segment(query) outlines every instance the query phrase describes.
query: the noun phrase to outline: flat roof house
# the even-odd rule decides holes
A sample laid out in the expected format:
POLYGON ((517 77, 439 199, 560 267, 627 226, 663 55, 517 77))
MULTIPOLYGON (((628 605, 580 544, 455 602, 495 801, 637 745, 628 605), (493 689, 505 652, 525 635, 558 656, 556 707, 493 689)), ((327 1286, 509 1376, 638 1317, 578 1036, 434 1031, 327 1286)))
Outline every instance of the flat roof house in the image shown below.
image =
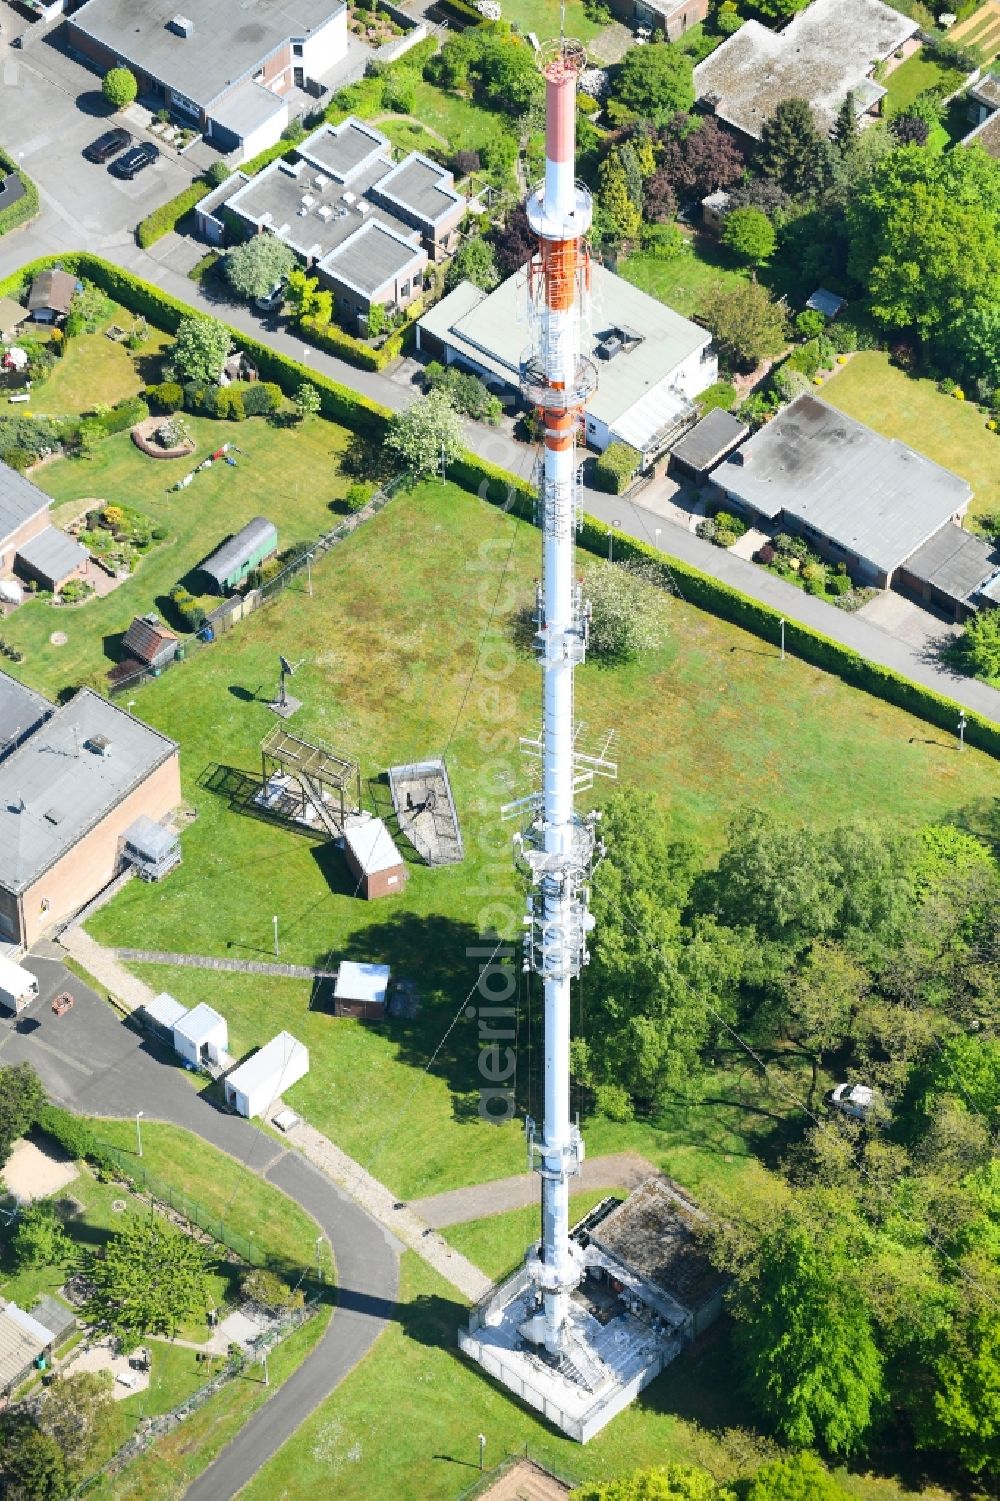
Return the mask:
POLYGON ((281 1094, 308 1073, 309 1063, 308 1049, 287 1032, 283 1031, 225 1077, 226 1104, 237 1113, 251 1119, 264 1115, 281 1094))
POLYGON ((808 100, 821 129, 830 129, 849 92, 853 93, 858 114, 874 111, 887 90, 872 77, 876 65, 885 60, 919 30, 919 24, 878 0, 813 0, 778 33, 750 19, 693 69, 696 101, 712 109, 718 118, 752 140, 759 140, 762 127, 782 101, 796 97, 808 100))
POLYGON ((214 0, 183 0, 183 11, 177 9, 178 0, 88 0, 67 20, 67 39, 71 48, 102 73, 116 64, 125 64, 136 74, 142 94, 152 96, 196 123, 223 153, 239 152, 244 160, 276 142, 294 114, 295 95, 304 103, 307 81, 320 81, 347 53, 347 11, 343 0, 242 0, 238 6, 214 0))
POLYGON ((27 948, 49 927, 72 916, 108 884, 119 868, 121 838, 141 813, 160 821, 176 808, 181 799, 177 743, 86 688, 44 721, 0 766, 0 941, 27 948))
MULTIPOLYGON (((588 399, 584 420, 587 445, 602 451, 615 438, 640 451, 645 469, 696 419, 693 398, 717 380, 718 367, 709 332, 596 263, 592 269, 592 346, 584 352, 595 362, 599 383, 588 399)), ((468 367, 490 383, 517 390, 528 338, 526 272, 521 270, 489 294, 464 281, 423 316, 417 324, 417 347, 431 356, 468 367)))
POLYGON ((886 438, 810 394, 801 395, 731 454, 713 472, 712 479, 743 515, 802 535, 826 557, 845 564, 851 576, 875 587, 888 588, 901 565, 936 533, 963 517, 973 496, 969 483, 898 441, 886 438))
POLYGON ((276 528, 266 518, 256 517, 200 564, 198 570, 222 594, 230 593, 245 581, 250 572, 277 551, 278 539, 276 528))
POLYGON ((390 141, 376 128, 351 116, 336 125, 324 124, 297 146, 294 160, 279 159, 251 179, 239 173, 204 198, 195 209, 200 233, 215 244, 229 238, 271 232, 287 244, 334 294, 340 317, 363 317, 374 303, 403 308, 422 293, 423 273, 429 259, 439 261, 457 246, 458 228, 466 213, 467 199, 455 190, 452 174, 417 151, 393 166, 390 141))
POLYGON ((0 462, 0 579, 12 577, 17 551, 48 526, 51 500, 25 477, 0 462))

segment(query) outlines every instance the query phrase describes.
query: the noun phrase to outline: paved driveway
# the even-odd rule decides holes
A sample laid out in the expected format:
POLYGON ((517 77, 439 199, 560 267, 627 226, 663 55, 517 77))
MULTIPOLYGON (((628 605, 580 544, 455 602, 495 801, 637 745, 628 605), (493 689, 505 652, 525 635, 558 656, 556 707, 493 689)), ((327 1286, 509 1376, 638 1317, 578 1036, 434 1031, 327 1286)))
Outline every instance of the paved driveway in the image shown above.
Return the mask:
POLYGON ((6 25, 0 43, 2 82, 0 89, 0 142, 36 183, 43 201, 74 234, 77 245, 86 241, 108 247, 131 239, 135 224, 153 208, 179 192, 191 179, 194 172, 181 161, 165 157, 129 182, 112 177, 107 168, 84 161, 81 150, 113 122, 101 97, 99 77, 58 50, 51 40, 40 40, 19 51, 8 46, 6 25))
POLYGON ((940 614, 906 598, 892 589, 876 596, 858 611, 860 618, 882 629, 921 652, 931 651, 936 644, 961 633, 961 628, 940 614))
MULTIPOLYGON (((180 1124, 230 1154, 291 1196, 315 1219, 330 1242, 337 1270, 338 1302, 334 1317, 316 1349, 253 1417, 186 1494, 197 1501, 229 1501, 357 1364, 393 1315, 398 1284, 398 1247, 376 1222, 307 1161, 243 1119, 220 1112, 202 1097, 192 1079, 120 1021, 108 1004, 57 961, 31 955, 24 963, 39 979, 40 997, 19 1020, 0 1021, 0 1064, 32 1062, 52 1099, 78 1112, 128 1117, 142 1109, 148 1117, 180 1124), (67 988, 76 996, 74 1008, 58 1019, 50 1011, 51 996, 67 988)), ((304 1261, 315 1256, 315 1244, 302 1247, 304 1261)))

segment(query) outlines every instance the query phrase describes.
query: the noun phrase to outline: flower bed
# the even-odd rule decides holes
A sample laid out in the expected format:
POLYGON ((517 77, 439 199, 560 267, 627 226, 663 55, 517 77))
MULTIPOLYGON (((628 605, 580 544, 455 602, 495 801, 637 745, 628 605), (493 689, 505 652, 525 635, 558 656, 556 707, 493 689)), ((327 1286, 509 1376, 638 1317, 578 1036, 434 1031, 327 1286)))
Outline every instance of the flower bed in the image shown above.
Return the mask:
POLYGON ((174 459, 189 456, 194 450, 196 446, 192 439, 186 439, 172 446, 165 446, 158 441, 156 435, 170 420, 160 416, 152 416, 136 424, 131 430, 132 440, 140 450, 148 456, 155 459, 174 459))

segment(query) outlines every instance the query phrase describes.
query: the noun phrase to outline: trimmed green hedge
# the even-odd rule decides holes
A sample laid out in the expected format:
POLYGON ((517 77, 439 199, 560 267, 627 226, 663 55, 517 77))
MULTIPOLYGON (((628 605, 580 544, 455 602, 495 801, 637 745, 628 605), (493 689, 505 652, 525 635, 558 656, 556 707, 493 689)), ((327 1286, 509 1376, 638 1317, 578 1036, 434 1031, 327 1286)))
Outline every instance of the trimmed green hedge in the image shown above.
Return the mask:
MULTIPOLYGON (((949 732, 954 732, 960 710, 955 701, 868 660, 811 628, 786 618, 785 646, 802 659, 949 732)), ((687 601, 729 621, 777 647, 781 641, 780 612, 634 538, 619 534, 616 549, 621 559, 634 558, 651 562, 660 569, 666 586, 679 579, 687 601)), ((124 307, 171 334, 193 309, 159 289, 93 255, 83 252, 38 258, 0 282, 0 296, 18 296, 39 271, 57 265, 90 279, 124 307)), ((261 379, 274 381, 290 398, 304 381, 319 390, 324 415, 356 431, 381 437, 392 411, 232 328, 233 336, 257 364, 261 379)), ((467 490, 526 519, 534 519, 535 491, 504 470, 468 451, 448 468, 451 479, 467 490)), ((1000 725, 966 710, 966 742, 1000 759, 1000 725)), ((589 516, 584 518, 578 545, 603 557, 607 547, 607 526, 589 516)))
POLYGON ((482 24, 484 20, 482 14, 464 0, 438 0, 436 9, 446 16, 457 21, 460 25, 466 28, 482 24))
POLYGON ((156 209, 137 225, 136 236, 139 246, 147 249, 166 234, 174 230, 179 222, 213 189, 208 179, 200 178, 195 180, 175 197, 156 209))
POLYGON ((39 213, 39 200, 36 185, 6 152, 0 150, 0 166, 5 174, 14 173, 19 177, 25 189, 24 195, 8 207, 0 212, 0 236, 32 219, 39 213))
POLYGON ((609 443, 597 459, 594 468, 594 479, 596 488, 615 495, 623 493, 628 487, 636 473, 641 462, 641 453, 635 447, 616 439, 609 443))
POLYGON ((296 327, 306 341, 362 369, 370 371, 380 371, 401 353, 403 341, 403 331, 389 338, 381 348, 373 349, 363 340, 353 337, 333 323, 319 323, 314 318, 307 316, 300 320, 296 327))
POLYGON ((116 1164, 98 1141, 88 1124, 68 1111, 51 1103, 47 1103, 39 1110, 36 1122, 38 1128, 54 1139, 73 1160, 85 1160, 102 1169, 113 1170, 116 1164))

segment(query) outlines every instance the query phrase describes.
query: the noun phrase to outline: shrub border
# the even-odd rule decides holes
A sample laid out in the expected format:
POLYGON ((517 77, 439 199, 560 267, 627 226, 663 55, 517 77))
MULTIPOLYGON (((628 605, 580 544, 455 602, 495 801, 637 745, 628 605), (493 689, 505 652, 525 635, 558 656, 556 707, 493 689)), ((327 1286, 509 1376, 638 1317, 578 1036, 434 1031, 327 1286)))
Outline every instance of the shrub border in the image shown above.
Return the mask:
POLYGON ((40 206, 37 188, 34 182, 4 150, 0 149, 0 166, 6 174, 14 173, 20 180, 25 190, 22 197, 0 212, 0 236, 33 220, 39 212, 40 206))
MULTIPOLYGON (((1000 725, 971 710, 963 710, 956 701, 865 658, 812 628, 785 618, 785 646, 803 660, 938 727, 953 732, 960 712, 966 714, 966 742, 1000 760, 1000 725)), ((727 620, 776 647, 780 646, 782 613, 637 539, 622 534, 617 541, 620 558, 648 561, 660 572, 665 588, 680 578, 688 602, 727 620)), ((182 319, 197 312, 190 305, 89 252, 41 257, 0 281, 0 295, 17 297, 37 272, 60 265, 90 279, 123 306, 173 334, 182 319)), ((305 380, 320 392, 322 414, 355 431, 381 439, 392 413, 388 408, 281 354, 232 327, 230 333, 256 362, 262 379, 274 381, 290 398, 305 380)), ((449 475, 460 487, 533 523, 535 493, 507 471, 468 451, 450 466, 449 475)), ((577 545, 600 556, 605 553, 607 528, 595 518, 584 515, 577 545)))

